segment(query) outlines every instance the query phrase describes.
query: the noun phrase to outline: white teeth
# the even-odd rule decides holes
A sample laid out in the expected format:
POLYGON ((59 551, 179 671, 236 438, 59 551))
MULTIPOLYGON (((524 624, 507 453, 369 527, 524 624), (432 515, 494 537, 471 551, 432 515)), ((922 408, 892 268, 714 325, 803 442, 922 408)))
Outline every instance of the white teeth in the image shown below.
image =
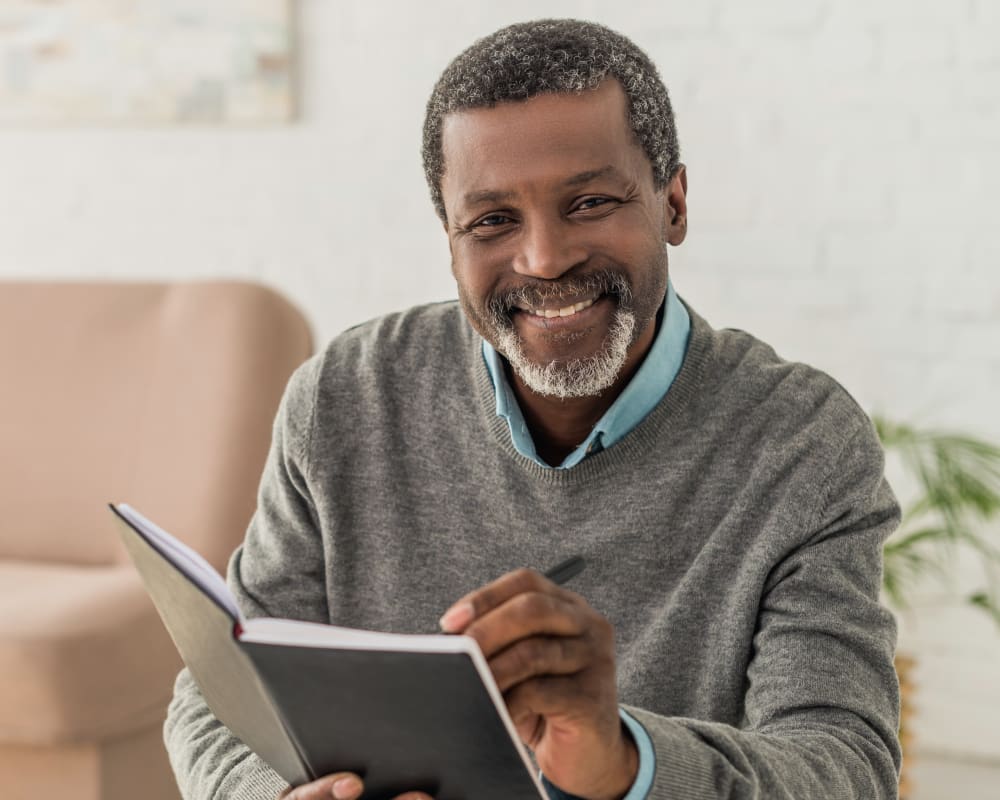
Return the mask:
POLYGON ((570 306, 559 309, 545 309, 547 310, 535 309, 531 311, 537 316, 546 318, 563 317, 570 316, 582 310, 591 306, 595 302, 592 298, 591 300, 582 301, 570 306))

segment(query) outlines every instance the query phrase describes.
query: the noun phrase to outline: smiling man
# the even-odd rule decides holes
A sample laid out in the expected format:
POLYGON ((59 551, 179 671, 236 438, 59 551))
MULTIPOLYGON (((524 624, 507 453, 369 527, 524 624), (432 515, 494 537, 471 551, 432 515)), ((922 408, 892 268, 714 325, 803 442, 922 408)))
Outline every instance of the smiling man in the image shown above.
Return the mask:
MULTIPOLYGON (((429 101, 422 150, 431 196, 448 238, 460 301, 415 308, 347 330, 294 375, 279 412, 257 511, 228 576, 244 612, 414 633, 434 625, 478 640, 516 726, 555 798, 892 798, 899 764, 893 618, 878 603, 881 545, 898 521, 898 507, 882 475, 882 453, 868 418, 834 380, 805 365, 786 362, 748 333, 714 329, 677 295, 668 278, 667 247, 685 241, 687 184, 666 89, 649 59, 629 40, 601 26, 566 19, 513 25, 475 43, 446 68, 429 101), (546 565, 574 551, 589 561, 571 592, 522 567, 546 565)), ((364 791, 360 776, 340 773, 291 789, 213 718, 186 670, 180 675, 166 727, 167 744, 185 798, 355 798, 364 791)))
POLYGON ((591 434, 592 427, 617 398, 650 349, 656 331, 655 318, 667 291, 667 243, 677 245, 685 238, 685 167, 675 164, 665 185, 653 175, 650 162, 629 125, 629 102, 620 82, 611 77, 584 91, 538 94, 523 102, 457 110, 444 115, 440 123, 441 174, 439 208, 449 237, 453 266, 463 310, 485 342, 495 381, 502 371, 494 353, 505 356, 518 401, 532 431, 536 452, 548 463, 557 464, 591 434))

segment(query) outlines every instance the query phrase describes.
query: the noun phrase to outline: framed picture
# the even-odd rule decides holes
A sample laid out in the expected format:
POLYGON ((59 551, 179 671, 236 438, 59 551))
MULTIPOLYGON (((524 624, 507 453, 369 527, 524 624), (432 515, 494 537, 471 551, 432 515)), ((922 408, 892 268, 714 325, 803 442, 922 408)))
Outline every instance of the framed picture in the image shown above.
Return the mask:
POLYGON ((182 123, 241 124, 284 122, 293 117, 290 0, 4 0, 0 5, 0 124, 79 123, 166 124, 182 123))

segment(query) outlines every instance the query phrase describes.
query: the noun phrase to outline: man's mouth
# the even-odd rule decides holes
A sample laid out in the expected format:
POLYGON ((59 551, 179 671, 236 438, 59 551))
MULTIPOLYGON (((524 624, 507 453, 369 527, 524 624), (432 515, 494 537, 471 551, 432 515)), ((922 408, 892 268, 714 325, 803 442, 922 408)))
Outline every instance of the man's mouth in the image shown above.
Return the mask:
POLYGON ((538 317, 549 319, 559 317, 569 317, 592 306, 599 297, 594 297, 559 307, 518 307, 518 310, 531 314, 538 317))

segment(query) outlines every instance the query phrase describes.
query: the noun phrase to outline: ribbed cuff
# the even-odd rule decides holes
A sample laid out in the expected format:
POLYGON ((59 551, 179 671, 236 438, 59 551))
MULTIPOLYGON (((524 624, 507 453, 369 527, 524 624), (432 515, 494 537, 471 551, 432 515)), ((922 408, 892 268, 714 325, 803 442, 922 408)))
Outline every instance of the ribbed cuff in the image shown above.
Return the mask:
POLYGON ((226 798, 240 798, 240 800, 277 800, 280 794, 289 788, 289 784, 255 754, 251 754, 237 767, 230 771, 220 786, 219 797, 226 798))

